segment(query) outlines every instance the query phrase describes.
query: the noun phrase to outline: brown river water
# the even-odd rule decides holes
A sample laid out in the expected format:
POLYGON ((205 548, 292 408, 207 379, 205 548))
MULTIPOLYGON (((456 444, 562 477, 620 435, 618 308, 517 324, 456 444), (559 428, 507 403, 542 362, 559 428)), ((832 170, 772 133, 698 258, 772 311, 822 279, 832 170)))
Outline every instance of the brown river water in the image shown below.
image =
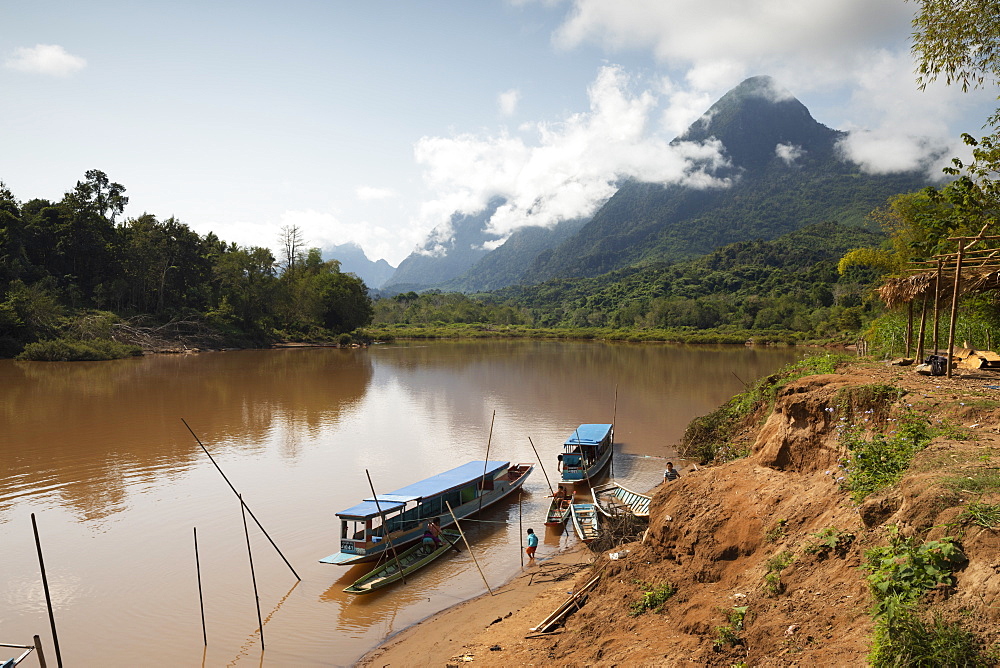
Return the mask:
MULTIPOLYGON (((336 513, 371 495, 365 471, 381 494, 473 460, 492 459, 537 463, 532 441, 550 478, 562 443, 579 423, 616 422, 615 477, 636 490, 647 491, 661 480, 663 466, 691 418, 711 411, 751 381, 805 355, 797 349, 613 344, 585 342, 490 341, 397 344, 358 349, 311 348, 156 356, 102 363, 29 363, 0 360, 0 643, 28 644, 39 634, 50 667, 56 660, 30 515, 37 521, 61 655, 65 666, 348 666, 386 637, 446 607, 487 590, 469 553, 449 554, 403 583, 360 598, 341 591, 370 568, 324 565, 317 560, 339 550, 336 513), (249 551, 239 500, 184 423, 198 436, 278 548, 249 517, 249 551), (203 640, 198 581, 199 564, 208 645, 203 640), (254 594, 255 578, 264 625, 262 646, 254 594)), ((571 531, 556 533, 543 527, 549 491, 542 469, 536 466, 522 493, 485 511, 480 521, 463 523, 487 580, 496 587, 520 571, 522 531, 530 526, 542 535, 540 559, 576 542, 571 531)), ((0 648, 0 662, 21 653, 0 648)))

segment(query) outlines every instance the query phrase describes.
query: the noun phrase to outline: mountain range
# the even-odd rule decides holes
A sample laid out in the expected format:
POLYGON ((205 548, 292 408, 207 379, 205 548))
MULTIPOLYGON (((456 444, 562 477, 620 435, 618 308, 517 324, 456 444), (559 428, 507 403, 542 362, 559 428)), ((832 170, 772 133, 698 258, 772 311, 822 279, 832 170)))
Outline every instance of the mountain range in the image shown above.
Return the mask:
POLYGON ((626 181, 590 218, 564 221, 551 228, 531 226, 518 229, 497 248, 487 250, 500 239, 485 229, 490 218, 504 200, 497 197, 482 211, 472 215, 454 214, 448 224, 432 233, 423 246, 406 258, 385 282, 372 285, 389 294, 432 289, 465 292, 491 291, 514 285, 533 285, 552 279, 592 277, 629 267, 676 262, 703 256, 724 245, 742 241, 775 239, 790 232, 825 221, 864 227, 869 213, 893 195, 918 190, 931 183, 925 171, 872 175, 842 157, 837 145, 847 134, 818 123, 800 101, 779 87, 770 76, 748 78, 723 96, 672 143, 719 141, 726 161, 709 174, 722 186, 704 187, 626 181))

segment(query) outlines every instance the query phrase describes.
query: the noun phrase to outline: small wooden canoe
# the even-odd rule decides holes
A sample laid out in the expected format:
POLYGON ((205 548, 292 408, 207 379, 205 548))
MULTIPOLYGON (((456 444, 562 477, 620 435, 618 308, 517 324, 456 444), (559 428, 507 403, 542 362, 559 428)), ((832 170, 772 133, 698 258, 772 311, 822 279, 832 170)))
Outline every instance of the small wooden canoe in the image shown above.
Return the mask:
POLYGON ((572 493, 569 497, 553 498, 548 511, 545 526, 556 527, 564 526, 570 515, 570 508, 576 493, 572 493))
POLYGON ((343 590, 347 593, 358 594, 366 594, 389 585, 407 576, 427 565, 453 548, 454 543, 460 538, 459 533, 451 531, 443 531, 440 535, 443 543, 435 549, 431 549, 419 543, 398 554, 398 560, 402 568, 402 572, 397 565, 397 560, 390 555, 387 561, 380 566, 374 569, 343 590))
POLYGON ((571 503, 571 517, 573 526, 577 535, 583 542, 588 543, 592 542, 598 536, 598 513, 593 503, 571 503))
POLYGON ((606 516, 613 516, 625 513, 631 514, 636 517, 648 519, 651 496, 640 494, 622 486, 614 481, 592 487, 592 495, 599 512, 606 516))

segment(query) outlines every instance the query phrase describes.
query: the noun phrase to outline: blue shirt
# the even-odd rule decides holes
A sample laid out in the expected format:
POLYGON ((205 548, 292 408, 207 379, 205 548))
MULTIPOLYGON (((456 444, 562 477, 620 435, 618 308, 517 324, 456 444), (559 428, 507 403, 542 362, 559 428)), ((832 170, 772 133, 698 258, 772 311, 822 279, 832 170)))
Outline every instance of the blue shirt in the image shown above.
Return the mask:
POLYGON ((528 547, 537 547, 538 543, 538 538, 536 534, 532 533, 527 536, 527 543, 528 547))

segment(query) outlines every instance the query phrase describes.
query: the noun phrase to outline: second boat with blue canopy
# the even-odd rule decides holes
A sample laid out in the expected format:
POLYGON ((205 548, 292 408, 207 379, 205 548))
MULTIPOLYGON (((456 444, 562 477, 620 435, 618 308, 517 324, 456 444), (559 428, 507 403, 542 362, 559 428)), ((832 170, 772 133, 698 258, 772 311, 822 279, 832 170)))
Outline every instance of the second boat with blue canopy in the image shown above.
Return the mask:
POLYGON ((499 501, 521 487, 535 466, 529 463, 512 464, 505 461, 479 461, 471 462, 386 494, 379 494, 377 498, 366 498, 359 504, 335 514, 340 520, 340 551, 319 561, 323 563, 347 565, 373 561, 387 556, 391 558, 390 543, 399 551, 421 539, 428 519, 439 518, 442 529, 454 523, 448 505, 458 519, 473 515, 499 501))
POLYGON ((612 424, 580 424, 563 444, 563 451, 559 457, 561 464, 561 484, 580 484, 585 483, 589 488, 591 480, 609 463, 613 453, 614 428, 612 424))

